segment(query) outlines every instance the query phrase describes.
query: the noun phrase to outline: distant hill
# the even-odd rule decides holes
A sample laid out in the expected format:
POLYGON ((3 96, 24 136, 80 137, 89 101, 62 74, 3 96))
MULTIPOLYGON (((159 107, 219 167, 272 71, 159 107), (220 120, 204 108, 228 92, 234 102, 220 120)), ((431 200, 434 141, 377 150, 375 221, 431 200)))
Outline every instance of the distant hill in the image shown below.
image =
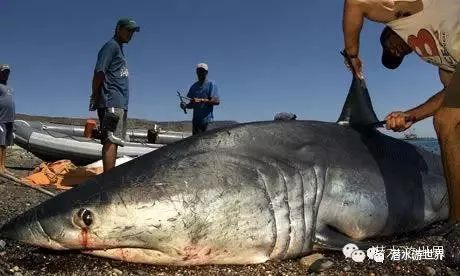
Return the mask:
MULTIPOLYGON (((132 128, 147 129, 152 128, 155 124, 159 125, 162 129, 166 130, 179 131, 192 131, 192 125, 191 121, 154 121, 142 119, 132 118, 128 118, 128 128, 132 128)), ((85 121, 90 118, 81 118, 59 117, 55 117, 36 115, 32 115, 16 113, 16 120, 37 121, 51 123, 71 125, 85 125, 85 121)), ((215 121, 210 128, 217 128, 238 124, 238 122, 234 121, 215 121)), ((97 121, 97 118, 91 118, 97 121)))

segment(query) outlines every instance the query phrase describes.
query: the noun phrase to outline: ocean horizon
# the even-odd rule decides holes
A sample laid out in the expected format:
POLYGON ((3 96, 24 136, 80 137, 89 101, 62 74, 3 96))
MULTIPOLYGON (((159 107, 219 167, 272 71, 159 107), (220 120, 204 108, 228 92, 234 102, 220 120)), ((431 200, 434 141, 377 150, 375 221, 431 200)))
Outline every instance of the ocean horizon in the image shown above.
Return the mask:
POLYGON ((412 144, 420 147, 434 153, 439 154, 440 154, 440 148, 438 143, 438 139, 434 138, 419 138, 415 139, 412 139, 404 140, 412 144))

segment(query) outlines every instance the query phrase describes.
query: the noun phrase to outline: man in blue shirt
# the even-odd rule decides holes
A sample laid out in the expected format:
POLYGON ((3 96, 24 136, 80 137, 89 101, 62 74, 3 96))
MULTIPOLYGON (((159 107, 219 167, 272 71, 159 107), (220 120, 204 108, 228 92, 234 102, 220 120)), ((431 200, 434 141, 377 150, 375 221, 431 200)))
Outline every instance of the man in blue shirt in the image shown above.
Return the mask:
POLYGON ((189 104, 181 103, 181 108, 193 109, 193 118, 192 122, 193 126, 193 135, 206 131, 208 126, 213 120, 213 106, 220 103, 217 86, 213 81, 207 79, 208 71, 208 65, 204 63, 197 64, 196 72, 198 80, 190 88, 187 97, 191 99, 189 104))
POLYGON ((122 18, 117 23, 114 37, 109 41, 103 45, 99 52, 92 83, 92 92, 89 110, 93 111, 97 110, 102 134, 101 142, 103 144, 102 155, 104 173, 114 167, 117 155, 117 146, 123 146, 126 134, 127 114, 129 98, 129 72, 123 50, 123 44, 129 42, 135 32, 139 32, 140 28, 134 20, 130 18, 122 18))
POLYGON ((1 64, 0 67, 0 173, 8 173, 5 168, 6 154, 6 150, 7 146, 11 146, 13 143, 13 126, 15 118, 15 106, 12 95, 12 90, 7 86, 7 82, 9 77, 10 71, 9 65, 1 64))

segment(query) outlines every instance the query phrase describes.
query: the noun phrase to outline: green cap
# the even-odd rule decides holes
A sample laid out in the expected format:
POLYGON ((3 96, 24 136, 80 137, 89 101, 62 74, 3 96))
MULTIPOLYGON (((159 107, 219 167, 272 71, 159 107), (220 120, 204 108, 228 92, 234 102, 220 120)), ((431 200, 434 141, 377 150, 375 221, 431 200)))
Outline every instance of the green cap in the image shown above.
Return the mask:
POLYGON ((130 30, 135 30, 133 31, 139 32, 140 30, 140 26, 138 26, 136 22, 131 18, 122 18, 118 20, 117 24, 117 28, 120 27, 125 27, 130 30))

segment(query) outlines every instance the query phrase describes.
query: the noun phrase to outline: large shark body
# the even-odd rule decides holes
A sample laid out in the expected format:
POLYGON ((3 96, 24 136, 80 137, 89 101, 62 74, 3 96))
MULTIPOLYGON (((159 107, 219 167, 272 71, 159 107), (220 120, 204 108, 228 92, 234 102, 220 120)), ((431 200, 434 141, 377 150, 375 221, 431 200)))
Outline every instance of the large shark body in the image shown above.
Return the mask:
POLYGON ((85 253, 133 262, 174 265, 261 263, 273 259, 287 259, 309 254, 312 250, 324 248, 340 248, 350 242, 357 242, 369 238, 387 236, 419 230, 435 222, 446 219, 448 214, 447 191, 439 156, 365 126, 371 118, 362 111, 363 105, 370 105, 365 98, 366 91, 358 93, 359 98, 364 99, 359 111, 350 104, 354 92, 350 94, 341 116, 349 125, 316 121, 276 121, 242 124, 190 137, 135 159, 57 196, 26 212, 7 223, 0 230, 1 236, 37 246, 59 250, 80 250, 85 253))

